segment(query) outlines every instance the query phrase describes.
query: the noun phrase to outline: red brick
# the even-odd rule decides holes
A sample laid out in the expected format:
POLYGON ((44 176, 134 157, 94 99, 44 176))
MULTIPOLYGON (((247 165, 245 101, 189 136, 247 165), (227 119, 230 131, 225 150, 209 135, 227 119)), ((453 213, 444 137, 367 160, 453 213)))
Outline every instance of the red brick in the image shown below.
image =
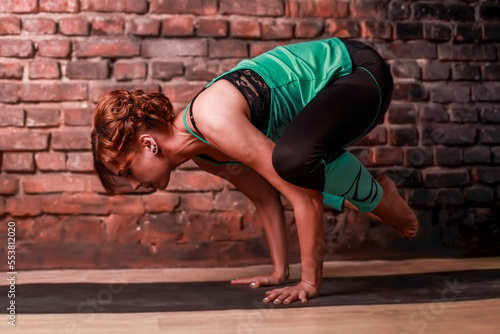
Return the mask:
POLYGON ((155 192, 155 193, 143 197, 144 205, 146 212, 153 213, 173 212, 179 205, 180 201, 178 194, 169 193, 161 192, 155 192))
POLYGON ((422 39, 423 35, 423 24, 420 22, 396 22, 395 25, 395 33, 397 37, 397 39, 404 40, 418 39, 422 39))
POLYGON ((209 40, 209 57, 214 58, 244 58, 248 57, 248 46, 247 42, 243 41, 235 40, 209 40))
POLYGON ((409 103, 392 103, 387 113, 387 119, 390 123, 395 124, 415 124, 417 119, 417 112, 413 104, 409 103))
POLYGON ((493 82, 476 82, 472 87, 473 97, 474 101, 500 101, 500 84, 493 82))
POLYGON ((43 101, 47 102, 74 101, 86 100, 88 95, 87 89, 87 85, 83 83, 67 83, 45 84, 34 84, 30 83, 22 86, 20 92, 21 100, 27 102, 39 102, 43 101))
POLYGON ((222 213, 212 214, 213 218, 209 225, 210 228, 209 232, 211 241, 242 240, 241 231, 243 228, 243 214, 238 212, 226 212, 222 213))
POLYGON ((466 169, 449 169, 433 168, 431 169, 426 169, 422 170, 424 185, 427 187, 433 187, 431 188, 462 186, 470 184, 470 180, 469 173, 466 169))
POLYGON ((81 172, 93 172, 94 168, 92 152, 81 152, 77 153, 67 153, 67 167, 68 171, 81 172))
POLYGON ((38 0, 10 0, 10 6, 8 11, 14 13, 34 13, 38 12, 38 0))
POLYGON ((398 82, 394 84, 393 96, 393 100, 415 101, 419 101, 426 100, 429 94, 428 93, 425 86, 418 82, 398 82))
POLYGON ((418 144, 418 138, 417 129, 413 126, 408 126, 390 127, 389 132, 390 144, 394 146, 413 146, 418 144))
POLYGON ((455 147, 435 146, 434 151, 435 161, 436 165, 445 166, 459 166, 463 164, 462 152, 460 148, 455 147))
POLYGON ((162 85, 162 92, 173 102, 187 102, 191 101, 198 92, 205 87, 205 84, 184 82, 173 82, 168 84, 162 85))
POLYGON ((165 80, 169 80, 176 76, 181 76, 184 72, 184 68, 183 63, 179 62, 152 62, 152 77, 156 79, 165 80))
POLYGON ((39 35, 56 34, 56 23, 52 19, 46 18, 33 18, 31 19, 25 19, 23 22, 23 30, 30 34, 39 35))
POLYGON ((107 82, 103 83, 92 83, 90 86, 90 101, 98 103, 106 94, 108 94, 110 91, 119 89, 132 90, 136 90, 141 89, 147 92, 160 92, 160 88, 159 84, 153 83, 147 83, 149 84, 141 83, 124 83, 124 82, 113 84, 107 82))
POLYGON ((16 83, 0 83, 0 102, 9 103, 15 103, 19 101, 19 85, 16 83))
POLYGON ((284 44, 276 41, 265 41, 263 42, 254 42, 250 43, 250 57, 255 57, 270 50, 282 45, 284 44))
POLYGON ((73 17, 68 17, 60 19, 59 24, 59 30, 61 34, 71 36, 88 36, 90 31, 90 25, 86 17, 79 17, 71 16, 73 17))
POLYGON ((4 39, 0 39, 0 57, 12 57, 25 58, 29 58, 33 57, 34 53, 33 42, 26 40, 4 39))
POLYGON ((67 63, 66 70, 66 77, 73 79, 77 79, 100 80, 107 79, 109 75, 109 65, 107 61, 76 61, 67 63))
POLYGON ((198 20, 196 27, 197 35, 203 37, 226 37, 228 34, 228 24, 226 20, 222 19, 202 18, 198 20))
POLYGON ((471 64, 466 64, 461 63, 457 64, 452 65, 452 77, 454 81, 462 80, 466 80, 479 81, 481 78, 480 70, 480 66, 479 65, 471 64))
POLYGON ((354 145, 359 146, 364 146, 379 145, 386 144, 387 140, 386 130, 383 126, 378 126, 366 135, 364 136, 354 143, 354 145))
POLYGON ((136 13, 143 14, 147 12, 148 8, 148 0, 81 0, 81 10, 84 11, 109 12, 115 12, 136 13))
POLYGON ((3 158, 3 163, 2 170, 10 172, 34 172, 34 164, 33 155, 30 153, 4 153, 3 158))
POLYGON ((254 205, 245 195, 238 191, 230 191, 224 190, 215 196, 214 204, 215 210, 227 211, 231 211, 250 212, 256 209, 254 205))
POLYGON ((222 14, 228 14, 232 15, 237 14, 243 15, 266 16, 283 16, 285 13, 284 2, 281 0, 242 0, 238 1, 224 0, 220 0, 219 7, 219 12, 222 14))
POLYGON ((392 64, 391 69, 394 76, 398 78, 409 78, 420 79, 420 75, 421 69, 417 62, 413 60, 395 60, 392 64))
POLYGON ((430 101, 439 103, 454 102, 469 102, 471 97, 470 89, 467 85, 449 84, 441 84, 437 83, 428 86, 428 89, 430 97, 430 101))
POLYGON ((434 43, 426 42, 422 42, 409 42, 407 43, 397 42, 381 44, 377 44, 376 47, 377 51, 381 54, 382 58, 387 59, 394 59, 409 58, 416 59, 420 58, 429 59, 437 59, 437 45, 434 43))
POLYGON ((365 38, 377 38, 389 40, 392 38, 392 25, 385 21, 361 21, 361 36, 365 38))
POLYGON ((41 208, 44 213, 51 214, 87 214, 104 215, 109 214, 111 207, 109 199, 109 196, 104 196, 91 193, 81 193, 77 194, 68 195, 56 194, 44 196, 41 201, 41 208))
POLYGON ((48 133, 42 133, 31 131, 2 131, 0 134, 0 151, 9 151, 28 150, 33 151, 44 150, 48 148, 48 133))
POLYGON ((0 195, 13 195, 17 193, 19 188, 19 182, 17 177, 15 177, 8 175, 0 175, 0 195))
POLYGON ((114 69, 114 74, 117 81, 126 81, 138 79, 139 80, 145 80, 147 75, 147 63, 143 62, 116 62, 114 69))
POLYGON ((103 35, 122 35, 124 31, 125 21, 121 18, 113 18, 97 17, 93 19, 91 29, 91 34, 96 36, 103 35))
POLYGON ((486 126, 482 128, 481 128, 479 132, 479 139, 480 143, 487 144, 500 144, 500 133, 498 130, 498 126, 486 126))
POLYGON ((0 35, 16 35, 20 34, 21 30, 21 22, 19 18, 13 17, 3 17, 1 18, 0 19, 0 35))
POLYGON ((113 213, 126 214, 130 214, 134 215, 139 214, 144 214, 145 212, 144 205, 140 198, 136 197, 126 196, 118 195, 120 196, 113 196, 111 199, 111 212, 113 213))
POLYGON ((376 147, 373 149, 374 155, 374 165, 390 166, 397 165, 402 165, 403 161, 403 151, 401 148, 385 147, 376 147))
POLYGON ((52 133, 52 148, 56 150, 87 150, 91 148, 90 138, 90 134, 91 130, 89 129, 87 130, 64 130, 57 132, 52 133))
POLYGON ((0 79, 22 79, 24 69, 22 64, 18 63, 0 63, 0 79))
POLYGON ((426 61, 422 67, 422 80, 448 80, 450 76, 450 66, 448 63, 439 61, 426 61))
POLYGON ((263 39, 271 40, 284 39, 293 39, 293 23, 287 21, 279 20, 274 20, 272 21, 267 21, 262 23, 262 35, 263 39))
POLYGON ((496 49, 493 45, 489 44, 455 45, 448 45, 442 44, 438 46, 438 52, 440 60, 476 61, 495 60, 497 59, 496 49))
POLYGON ((181 1, 163 0, 151 0, 151 12, 161 14, 186 14, 209 15, 215 15, 217 12, 217 0, 185 0, 181 1))
POLYGON ((208 46, 206 40, 176 39, 164 39, 162 40, 145 40, 142 44, 141 55, 146 58, 155 57, 178 56, 208 56, 208 46))
POLYGON ((83 192, 87 190, 90 183, 90 175, 61 174, 48 173, 46 174, 41 174, 24 178, 24 190, 26 194, 43 193, 73 192, 83 192))
POLYGON ((424 27, 424 38, 429 40, 438 42, 442 42, 450 40, 452 33, 452 31, 450 27, 446 25, 442 24, 432 23, 427 23, 424 27))
POLYGON ((415 167, 432 166, 434 163, 432 150, 428 148, 420 146, 415 148, 405 148, 405 156, 406 164, 410 166, 415 167))
POLYGON ((162 20, 162 30, 161 32, 162 36, 194 36, 194 21, 193 17, 189 16, 173 16, 175 17, 170 17, 162 20))
POLYGON ((441 144, 450 146, 455 145, 473 144, 476 142, 477 132, 478 132, 475 126, 451 124, 430 124, 423 124, 421 131, 421 142, 425 145, 432 145, 441 144))
POLYGON ((170 183, 167 190, 176 191, 215 191, 220 190, 228 183, 225 180, 214 175, 199 171, 175 171, 171 174, 170 183))
POLYGON ((287 10, 288 16, 293 17, 321 17, 333 19, 343 18, 347 17, 348 13, 348 6, 347 2, 342 1, 322 0, 313 0, 309 1, 297 0, 291 0, 287 3, 288 7, 287 10))
POLYGON ((36 60, 31 62, 29 66, 29 77, 31 80, 42 79, 59 79, 61 75, 59 63, 57 61, 45 60, 36 60))
POLYGON ((114 242, 129 244, 136 244, 140 242, 142 234, 139 227, 138 222, 140 215, 111 214, 111 215, 103 219, 106 238, 106 242, 114 242))
POLYGON ((214 208, 214 199, 212 193, 194 193, 190 194, 181 194, 181 204, 179 210, 186 211, 212 211, 214 208))
POLYGON ((498 23, 484 23, 483 26, 482 32, 483 40, 490 42, 496 41, 500 41, 500 32, 499 34, 500 28, 500 24, 498 23))
POLYGON ((47 12, 62 13, 60 12, 77 13, 80 7, 79 4, 79 0, 39 0, 39 6, 41 12, 47 12))
POLYGON ((327 20, 326 33, 330 36, 341 38, 356 38, 360 36, 360 27, 358 21, 348 20, 327 20))
POLYGON ((247 38, 260 39, 262 35, 261 31, 261 27, 259 22, 255 20, 239 19, 234 20, 230 21, 230 33, 231 37, 240 38, 247 38))
POLYGON ((52 39, 48 40, 38 41, 38 52, 39 56, 43 57, 58 58, 67 58, 71 51, 71 42, 68 40, 59 40, 52 39))
POLYGON ((64 124, 70 126, 83 126, 88 125, 88 126, 92 125, 93 113, 93 108, 69 108, 63 110, 64 120, 64 124))
POLYGON ((38 127, 55 127, 59 126, 59 110, 55 109, 27 109, 26 112, 27 113, 26 120, 26 125, 31 128, 38 127))
POLYGON ((102 226, 102 219, 98 217, 80 216, 71 216, 62 221, 63 229, 63 242, 70 244, 78 243, 95 244, 101 244, 104 239, 104 232, 102 226))
POLYGON ((219 62, 214 63, 212 62, 207 61, 203 62, 197 62, 186 67, 185 79, 192 81, 211 81, 215 77, 221 72, 219 68, 219 62))
POLYGON ((38 243, 43 243, 60 244, 62 240, 64 226, 63 225, 63 220, 58 217, 45 215, 36 218, 32 225, 29 228, 29 235, 32 240, 38 243))
POLYGON ((41 171, 64 171, 66 168, 66 155, 63 153, 44 152, 40 152, 35 155, 35 160, 37 168, 41 171))
POLYGON ((295 36, 298 38, 314 38, 320 36, 323 32, 325 25, 323 20, 319 19, 301 19, 296 21, 295 36))
POLYGON ((376 1, 372 0, 372 1, 357 1, 350 3, 350 16, 356 19, 374 19, 372 18, 381 19, 387 19, 388 14, 387 1, 379 1, 381 0, 376 1))
POLYGON ((41 214, 40 202, 40 198, 36 196, 18 196, 20 197, 15 197, 7 199, 5 207, 5 211, 11 215, 15 217, 28 216, 36 216, 41 214))
POLYGON ((158 36, 160 32, 160 21, 156 19, 147 18, 143 17, 138 17, 140 18, 135 18, 129 21, 127 28, 128 33, 140 36, 158 36))
POLYGON ((25 113, 23 109, 15 108, 17 109, 9 108, 2 108, 1 112, 0 113, 0 127, 14 126, 15 127, 23 127, 25 122, 24 120, 25 118, 25 113))
POLYGON ((85 40, 76 42, 74 53, 76 57, 82 58, 89 57, 130 57, 139 56, 140 48, 139 40, 132 38, 119 38, 92 38, 85 40))
POLYGON ((167 213, 161 214, 151 214, 144 217, 140 222, 140 228, 142 235, 141 244, 148 247, 155 246, 167 240, 179 240, 183 235, 184 230, 183 225, 174 215, 167 213))

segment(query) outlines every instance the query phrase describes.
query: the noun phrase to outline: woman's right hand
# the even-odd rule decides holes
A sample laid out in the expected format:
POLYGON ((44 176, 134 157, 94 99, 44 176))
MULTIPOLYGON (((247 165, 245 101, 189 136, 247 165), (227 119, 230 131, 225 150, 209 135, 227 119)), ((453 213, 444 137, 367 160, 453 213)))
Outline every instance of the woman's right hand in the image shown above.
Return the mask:
POLYGON ((288 274, 279 274, 275 272, 270 275, 265 275, 248 278, 236 279, 231 281, 231 284, 238 285, 250 285, 251 288, 257 288, 263 286, 270 286, 281 285, 285 283, 288 278, 288 274))

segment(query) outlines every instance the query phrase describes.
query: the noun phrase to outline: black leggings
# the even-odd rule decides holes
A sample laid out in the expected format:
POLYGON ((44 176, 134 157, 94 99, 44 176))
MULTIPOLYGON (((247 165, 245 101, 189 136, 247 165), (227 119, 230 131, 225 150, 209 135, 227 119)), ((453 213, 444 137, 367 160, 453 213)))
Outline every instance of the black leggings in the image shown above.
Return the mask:
POLYGON ((351 74, 336 79, 318 93, 306 106, 287 128, 277 142, 273 152, 273 164, 276 171, 281 177, 291 183, 306 188, 323 191, 325 184, 325 166, 334 161, 344 154, 344 148, 351 144, 370 131, 383 120, 385 114, 390 104, 393 86, 393 80, 388 66, 378 53, 368 46, 360 42, 343 40, 350 54, 353 64, 353 69, 351 74))

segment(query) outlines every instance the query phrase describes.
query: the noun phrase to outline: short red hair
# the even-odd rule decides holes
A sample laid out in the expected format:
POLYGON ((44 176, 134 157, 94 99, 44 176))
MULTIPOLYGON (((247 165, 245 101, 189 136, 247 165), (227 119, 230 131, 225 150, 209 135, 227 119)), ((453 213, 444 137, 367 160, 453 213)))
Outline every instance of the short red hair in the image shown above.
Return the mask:
POLYGON ((163 93, 154 93, 148 94, 141 90, 134 91, 116 90, 111 92, 101 99, 94 112, 93 124, 94 128, 91 134, 92 149, 94 160, 94 166, 105 189, 110 193, 116 193, 117 183, 112 173, 104 166, 103 162, 116 166, 123 171, 127 169, 132 159, 134 148, 137 143, 137 132, 140 127, 153 128, 164 128, 170 125, 174 115, 172 106, 168 98, 163 93), (125 165, 117 165, 116 159, 122 154, 126 154, 125 165))

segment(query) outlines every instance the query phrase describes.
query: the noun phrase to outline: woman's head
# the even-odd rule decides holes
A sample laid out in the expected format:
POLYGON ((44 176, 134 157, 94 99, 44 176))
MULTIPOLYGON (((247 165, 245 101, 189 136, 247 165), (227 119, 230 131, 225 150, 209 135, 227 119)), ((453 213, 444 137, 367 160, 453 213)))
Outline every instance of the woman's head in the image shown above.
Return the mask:
POLYGON ((146 131, 166 129, 170 125, 174 115, 170 101, 164 94, 158 93, 148 94, 141 90, 133 91, 115 90, 106 95, 98 104, 95 110, 93 122, 94 127, 91 134, 92 148, 95 168, 105 189, 111 193, 116 192, 117 186, 115 175, 107 166, 113 166, 122 173, 128 169, 138 148, 145 145, 152 146, 157 144, 149 137, 142 136, 146 131))

